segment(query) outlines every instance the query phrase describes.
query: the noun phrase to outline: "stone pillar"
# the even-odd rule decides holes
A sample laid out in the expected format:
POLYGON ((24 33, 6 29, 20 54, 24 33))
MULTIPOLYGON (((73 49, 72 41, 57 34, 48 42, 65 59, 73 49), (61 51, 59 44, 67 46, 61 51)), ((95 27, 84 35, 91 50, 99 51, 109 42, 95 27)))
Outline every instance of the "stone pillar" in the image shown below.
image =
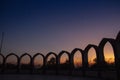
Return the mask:
POLYGON ((87 76, 85 75, 86 73, 85 72, 88 66, 88 58, 87 53, 89 52, 85 51, 84 51, 82 55, 82 63, 83 67, 82 72, 83 72, 83 76, 87 76))
POLYGON ((119 32, 116 38, 116 43, 117 49, 116 58, 117 56, 116 61, 116 66, 117 76, 117 80, 120 80, 120 32, 119 32))

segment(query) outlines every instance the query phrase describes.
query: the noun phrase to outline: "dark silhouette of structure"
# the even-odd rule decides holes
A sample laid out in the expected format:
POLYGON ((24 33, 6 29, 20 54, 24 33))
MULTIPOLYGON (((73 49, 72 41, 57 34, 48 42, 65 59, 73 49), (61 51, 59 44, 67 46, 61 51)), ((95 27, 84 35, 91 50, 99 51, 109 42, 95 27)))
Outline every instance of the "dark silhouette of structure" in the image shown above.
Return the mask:
MULTIPOLYGON (((120 32, 119 32, 116 38, 117 39, 107 38, 103 38, 99 44, 98 46, 91 44, 88 45, 84 50, 77 48, 73 49, 73 51, 71 53, 67 51, 62 51, 58 54, 57 54, 53 52, 48 53, 45 57, 42 53, 36 53, 33 57, 29 54, 26 53, 21 55, 20 57, 17 55, 13 53, 11 53, 6 56, 4 56, 1 52, 0 55, 1 56, 3 60, 1 64, 0 65, 0 73, 2 74, 6 72, 4 71, 6 71, 8 67, 5 66, 7 66, 6 63, 7 58, 11 56, 15 56, 17 59, 17 63, 15 67, 14 68, 16 69, 15 73, 20 73, 20 70, 23 69, 23 68, 26 69, 30 71, 30 73, 34 73, 35 68, 34 64, 35 65, 34 61, 35 59, 38 55, 42 57, 43 61, 43 65, 37 70, 42 70, 42 73, 40 74, 46 74, 46 72, 50 70, 55 72, 55 74, 60 74, 58 73, 62 70, 68 70, 67 74, 71 75, 75 75, 73 73, 75 69, 74 64, 74 56, 78 50, 81 54, 82 58, 82 67, 81 67, 77 70, 82 72, 82 76, 86 76, 86 72, 90 70, 93 70, 97 72, 97 76, 100 78, 102 78, 104 70, 107 70, 106 65, 104 54, 104 47, 107 42, 109 42, 111 45, 113 49, 114 53, 115 62, 114 65, 115 63, 115 68, 113 69, 116 73, 117 80, 120 80, 120 32), (91 48, 95 48, 94 49, 96 53, 96 58, 95 60, 96 64, 90 68, 89 69, 88 60, 88 52, 91 48), (30 62, 27 66, 28 67, 24 68, 25 66, 24 64, 24 66, 21 64, 21 60, 24 56, 28 56, 30 58, 30 62), (68 58, 67 62, 65 63, 67 64, 61 64, 60 61, 61 57, 63 54, 67 54, 68 58), (48 58, 50 55, 54 55, 54 59, 53 57, 48 63, 48 58), (22 69, 22 65, 23 67, 22 69), (48 64, 49 63, 49 66, 48 64)), ((13 66, 11 65, 9 64, 9 66, 13 66)))

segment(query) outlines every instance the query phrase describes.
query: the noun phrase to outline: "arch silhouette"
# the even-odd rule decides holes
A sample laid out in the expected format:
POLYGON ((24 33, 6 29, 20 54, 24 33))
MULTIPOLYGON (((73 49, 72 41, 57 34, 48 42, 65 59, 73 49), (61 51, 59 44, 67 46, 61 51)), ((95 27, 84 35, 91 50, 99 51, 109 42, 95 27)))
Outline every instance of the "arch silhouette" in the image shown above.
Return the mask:
MULTIPOLYGON (((15 56, 17 59, 17 63, 16 68, 18 72, 19 66, 19 56, 13 53, 8 54, 5 58, 5 64, 6 64, 6 62, 8 58, 8 57, 13 56, 15 56)), ((6 65, 5 65, 5 66, 6 66, 6 65)))
POLYGON ((5 58, 5 64, 7 59, 7 58, 13 55, 14 56, 17 58, 17 66, 19 63, 19 56, 13 53, 8 54, 5 58))
POLYGON ((33 68, 31 67, 33 67, 32 63, 33 59, 32 61, 32 56, 30 54, 26 53, 25 53, 20 56, 19 67, 21 70, 21 60, 24 56, 28 56, 30 59, 30 68, 29 68, 32 74, 33 68))
POLYGON ((66 66, 68 70, 68 74, 71 75, 72 73, 72 65, 71 58, 71 54, 67 51, 61 51, 58 55, 58 66, 60 70, 61 68, 60 69, 61 65, 60 61, 61 57, 63 54, 67 54, 69 60, 67 64, 69 65, 67 66, 66 66))
POLYGON ((83 61, 83 63, 84 67, 88 67, 88 53, 91 48, 93 48, 95 50, 96 54, 97 64, 99 61, 99 57, 100 59, 99 55, 100 55, 98 50, 98 46, 91 44, 90 44, 85 48, 83 58, 84 56, 83 61))
POLYGON ((67 51, 61 51, 58 55, 58 64, 60 64, 60 59, 62 55, 66 53, 68 57, 69 61, 69 65, 71 62, 71 56, 69 52, 67 51))
POLYGON ((119 33, 117 35, 116 40, 117 52, 117 57, 118 59, 116 63, 119 63, 119 64, 118 64, 120 68, 120 64, 119 61, 120 63, 120 53, 119 55, 120 51, 120 30, 119 33))
MULTIPOLYGON (((51 66, 50 64, 50 68, 48 68, 51 71, 53 67, 56 72, 56 74, 58 70, 66 74, 66 72, 68 72, 67 74, 71 74, 73 69, 75 69, 74 66, 74 57, 77 52, 78 51, 79 51, 82 57, 82 68, 78 69, 75 70, 81 71, 80 70, 82 71, 82 75, 85 76, 86 76, 86 72, 90 70, 95 70, 95 72, 98 72, 98 77, 101 77, 102 78, 104 74, 102 74, 105 69, 109 70, 112 69, 110 70, 115 70, 117 75, 118 80, 120 80, 120 75, 119 77, 120 73, 120 32, 119 32, 116 38, 117 39, 107 38, 103 38, 100 42, 98 46, 91 44, 87 45, 85 49, 83 50, 79 48, 76 48, 71 51, 71 53, 70 53, 67 51, 61 51, 57 56, 57 54, 53 52, 49 52, 45 57, 44 55, 40 53, 36 53, 33 57, 29 54, 27 53, 22 54, 20 57, 17 55, 13 53, 11 53, 6 56, 4 56, 4 55, 0 53, 0 57, 1 56, 3 60, 2 64, 2 68, 1 72, 5 70, 5 64, 7 61, 8 57, 13 56, 15 56, 17 58, 17 62, 18 70, 19 70, 21 66, 20 62, 21 62, 23 57, 26 56, 28 56, 30 59, 30 65, 27 66, 27 68, 25 64, 25 68, 26 70, 30 69, 28 70, 33 70, 34 66, 32 65, 36 64, 34 62, 35 58, 39 55, 43 58, 43 65, 41 71, 45 72, 47 68, 46 68, 47 60, 49 56, 54 55, 56 59, 56 66, 51 66), (105 61, 104 52, 105 45, 109 42, 113 50, 115 62, 115 67, 113 67, 109 69, 105 66, 104 65, 105 61), (95 50, 96 54, 96 60, 97 58, 96 62, 97 66, 96 65, 92 67, 88 68, 88 57, 89 51, 92 47, 95 50), (65 62, 68 64, 60 64, 60 60, 62 56, 65 56, 62 54, 67 54, 69 60, 65 62), (56 67, 56 70, 55 68, 56 67), (96 69, 93 69, 94 68, 96 69)), ((51 62, 55 62, 55 60, 51 61, 51 62)), ((53 64, 55 63, 51 63, 53 64)), ((36 70, 38 70, 37 68, 36 70)))
POLYGON ((30 64, 32 61, 32 56, 30 54, 26 53, 25 53, 21 55, 20 57, 20 61, 21 63, 21 59, 25 56, 28 56, 30 59, 30 64))
POLYGON ((116 43, 117 49, 117 53, 116 66, 117 76, 118 80, 120 80, 120 75, 119 77, 120 73, 120 30, 116 38, 116 43))
MULTIPOLYGON (((109 42, 111 45, 113 49, 114 55, 114 60, 115 58, 114 62, 115 60, 115 66, 117 67, 119 67, 119 62, 120 64, 119 59, 119 50, 118 52, 119 48, 118 50, 118 44, 115 42, 117 41, 111 38, 103 38, 100 43, 99 46, 100 62, 100 66, 99 64, 100 68, 101 66, 100 70, 101 72, 101 69, 103 66, 101 65, 105 63, 104 54, 103 50, 106 43, 109 42)), ((119 68, 116 68, 117 73, 117 76, 118 80, 120 79, 120 75, 119 77, 120 74, 120 72, 119 68)), ((101 76, 101 75, 100 74, 100 76, 101 76)))
POLYGON ((40 53, 35 53, 37 54, 33 55, 32 63, 34 66, 34 62, 35 58, 39 55, 42 56, 43 60, 43 66, 40 68, 43 68, 45 64, 45 56, 44 55, 40 53))
POLYGON ((58 74, 58 58, 57 54, 53 52, 49 52, 45 57, 45 63, 46 69, 48 67, 47 62, 49 56, 54 55, 55 57, 55 63, 54 68, 51 69, 54 70, 55 70, 55 74, 58 74))
POLYGON ((47 64, 47 60, 50 55, 54 55, 56 59, 56 65, 58 63, 58 59, 57 56, 58 58, 57 54, 56 54, 53 52, 49 52, 45 57, 45 64, 47 64))
MULTIPOLYGON (((74 67, 74 56, 78 50, 80 53, 82 58, 83 53, 84 53, 82 49, 78 48, 76 48, 72 50, 74 51, 71 52, 71 62, 73 69, 74 67)), ((83 62, 82 63, 83 65, 83 62)))
POLYGON ((99 45, 99 52, 100 56, 99 54, 102 64, 103 63, 105 62, 104 53, 104 47, 107 42, 109 42, 111 45, 113 49, 115 61, 115 64, 118 58, 117 48, 115 40, 111 38, 103 38, 99 45))

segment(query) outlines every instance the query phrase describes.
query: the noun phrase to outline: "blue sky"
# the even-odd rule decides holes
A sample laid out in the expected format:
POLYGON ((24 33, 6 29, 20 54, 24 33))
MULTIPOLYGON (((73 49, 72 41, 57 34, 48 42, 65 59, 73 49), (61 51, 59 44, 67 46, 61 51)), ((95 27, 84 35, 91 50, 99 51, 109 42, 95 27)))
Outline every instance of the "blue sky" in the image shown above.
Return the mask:
POLYGON ((21 54, 27 52, 31 54, 34 54, 38 52, 45 54, 52 51, 58 53, 62 50, 66 50, 70 52, 75 48, 80 48, 84 49, 88 44, 94 44, 98 45, 102 38, 105 37, 115 38, 120 29, 120 1, 118 0, 2 0, 0 3, 0 12, 1 10, 0 17, 0 33, 5 32, 4 44, 3 45, 2 53, 7 54, 11 52, 13 52, 17 54, 21 54))

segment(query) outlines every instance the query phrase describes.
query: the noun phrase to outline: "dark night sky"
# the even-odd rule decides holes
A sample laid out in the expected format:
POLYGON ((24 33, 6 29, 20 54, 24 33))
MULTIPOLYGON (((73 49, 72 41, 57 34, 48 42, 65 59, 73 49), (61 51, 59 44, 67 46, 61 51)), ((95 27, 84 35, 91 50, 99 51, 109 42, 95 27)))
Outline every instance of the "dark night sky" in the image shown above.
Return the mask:
MULTIPOLYGON (((0 3, 0 33, 5 32, 4 44, 3 45, 2 53, 7 54, 11 52, 18 53, 16 54, 21 54, 25 52, 32 54, 39 52, 46 54, 47 53, 51 51, 58 53, 62 50, 72 51, 75 47, 84 49, 89 43, 98 45, 102 38, 105 37, 115 38, 120 29, 120 0, 1 0, 0 3)), ((1 40, 1 35, 0 38, 1 40)))

